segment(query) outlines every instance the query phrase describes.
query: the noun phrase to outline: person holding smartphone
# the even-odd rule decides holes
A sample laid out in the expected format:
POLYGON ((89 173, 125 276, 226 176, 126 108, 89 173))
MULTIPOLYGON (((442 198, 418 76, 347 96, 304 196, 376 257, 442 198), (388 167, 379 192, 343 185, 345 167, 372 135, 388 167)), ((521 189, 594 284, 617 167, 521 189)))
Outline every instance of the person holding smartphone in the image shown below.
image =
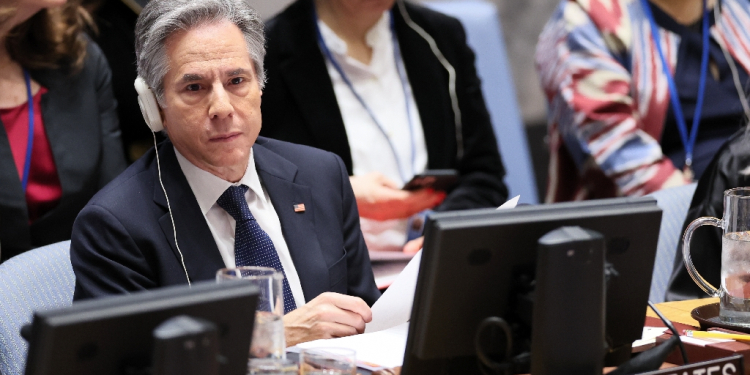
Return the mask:
POLYGON ((260 135, 312 146, 336 153, 344 160, 356 198, 366 242, 370 250, 417 250, 421 247, 420 226, 425 210, 453 210, 498 206, 506 200, 508 192, 503 180, 505 174, 474 65, 474 54, 468 46, 463 28, 458 20, 417 5, 386 0, 299 0, 267 23, 268 51, 266 58, 268 81, 264 91, 262 107, 264 126, 260 135), (458 182, 444 192, 430 189, 403 190, 404 185, 427 169, 456 169, 458 182), (448 65, 455 69, 455 82, 446 69, 448 65), (437 49, 431 49, 429 39, 433 39, 437 49), (417 239, 405 247, 407 239, 417 239))

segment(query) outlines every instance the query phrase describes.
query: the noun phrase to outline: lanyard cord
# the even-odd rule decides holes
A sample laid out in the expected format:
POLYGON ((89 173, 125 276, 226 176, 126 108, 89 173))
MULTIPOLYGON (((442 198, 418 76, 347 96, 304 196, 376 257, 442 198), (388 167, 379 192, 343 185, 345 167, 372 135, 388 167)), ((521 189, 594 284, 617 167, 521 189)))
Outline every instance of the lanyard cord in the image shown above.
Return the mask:
POLYGON ((404 94, 405 104, 411 142, 411 175, 407 175, 402 165, 396 148, 387 133, 385 129, 378 120, 372 110, 355 89, 353 85, 327 46, 322 36, 318 22, 317 12, 313 6, 313 22, 315 26, 318 43, 322 52, 339 74, 344 82, 352 93, 368 114, 387 141, 396 161, 403 182, 408 181, 415 172, 415 166, 416 152, 414 126, 411 114, 410 95, 410 89, 401 57, 400 47, 396 36, 393 15, 391 15, 390 20, 391 35, 393 44, 395 64, 400 77, 404 94))
POLYGON ((647 0, 641 0, 641 2, 644 12, 650 23, 652 37, 656 46, 668 84, 670 93, 670 98, 681 139, 685 149, 685 170, 692 174, 691 170, 693 151, 697 136, 705 93, 705 85, 708 67, 709 43, 709 21, 707 7, 707 1, 703 0, 702 37, 702 45, 701 68, 697 101, 692 126, 689 133, 685 121, 675 82, 662 49, 657 26, 649 5, 647 0))
POLYGON ((27 90, 28 122, 28 132, 26 154, 24 168, 22 176, 22 185, 24 192, 26 191, 31 161, 34 136, 34 105, 31 86, 30 77, 29 73, 24 68, 23 72, 27 90))

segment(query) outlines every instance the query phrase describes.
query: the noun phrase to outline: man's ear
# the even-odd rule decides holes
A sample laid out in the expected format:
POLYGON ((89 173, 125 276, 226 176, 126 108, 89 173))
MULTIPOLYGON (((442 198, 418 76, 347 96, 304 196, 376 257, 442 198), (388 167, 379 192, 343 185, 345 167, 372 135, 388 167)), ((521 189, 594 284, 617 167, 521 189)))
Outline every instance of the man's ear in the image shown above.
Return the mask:
POLYGON ((163 107, 159 104, 157 104, 158 110, 159 115, 162 122, 162 129, 159 133, 161 134, 167 138, 169 138, 168 134, 168 130, 169 124, 167 123, 165 113, 163 107))
POLYGON ((168 138, 168 129, 169 125, 164 114, 163 108, 159 107, 159 113, 162 120, 163 129, 161 130, 161 134, 168 138))

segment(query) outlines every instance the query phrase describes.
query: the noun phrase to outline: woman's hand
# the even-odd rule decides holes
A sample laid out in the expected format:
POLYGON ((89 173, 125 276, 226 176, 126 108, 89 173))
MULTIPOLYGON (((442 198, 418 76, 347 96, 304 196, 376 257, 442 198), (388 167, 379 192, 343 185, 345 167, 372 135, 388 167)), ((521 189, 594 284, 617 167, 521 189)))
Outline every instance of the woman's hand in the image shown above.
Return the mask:
POLYGON ((376 171, 360 176, 351 176, 350 180, 355 196, 360 216, 367 218, 381 221, 385 220, 407 218, 421 211, 435 207, 445 199, 445 193, 427 189, 412 191, 401 190, 396 183, 376 171))

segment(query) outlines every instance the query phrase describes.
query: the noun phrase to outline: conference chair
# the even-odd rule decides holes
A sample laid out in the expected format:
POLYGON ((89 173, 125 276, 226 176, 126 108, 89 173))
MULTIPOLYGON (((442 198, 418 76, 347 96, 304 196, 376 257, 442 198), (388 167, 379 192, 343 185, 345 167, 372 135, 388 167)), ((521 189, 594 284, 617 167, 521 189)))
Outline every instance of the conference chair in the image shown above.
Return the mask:
POLYGON ((534 204, 539 203, 532 162, 525 130, 516 96, 509 59, 508 59, 501 26, 496 6, 490 2, 477 0, 455 1, 443 2, 426 2, 422 5, 459 19, 465 28, 469 45, 475 52, 477 73, 482 82, 482 90, 492 123, 506 172, 505 182, 510 192, 510 197, 521 194, 520 203, 534 204))
POLYGON ((682 227, 685 219, 696 187, 696 183, 662 190, 649 194, 656 199, 658 205, 663 211, 657 247, 657 252, 652 277, 649 300, 654 303, 664 302, 669 279, 672 273, 676 252, 681 250, 682 227))
POLYGON ((24 375, 28 344, 19 334, 22 326, 31 322, 33 311, 71 306, 72 302, 75 280, 69 253, 70 241, 65 241, 31 250, 16 256, 0 264, 0 375, 24 375))

